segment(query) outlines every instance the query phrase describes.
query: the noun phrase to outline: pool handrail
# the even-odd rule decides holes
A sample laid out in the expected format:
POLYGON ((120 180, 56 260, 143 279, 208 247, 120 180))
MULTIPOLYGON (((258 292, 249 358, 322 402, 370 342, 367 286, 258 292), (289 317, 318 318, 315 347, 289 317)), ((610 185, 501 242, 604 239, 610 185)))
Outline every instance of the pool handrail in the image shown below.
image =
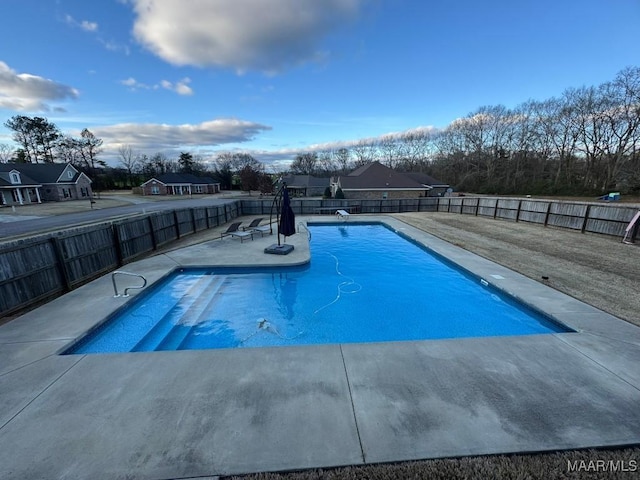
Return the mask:
POLYGON ((121 297, 119 296, 125 297, 129 297, 128 291, 132 289, 140 289, 144 288, 147 284, 147 279, 143 275, 139 274, 133 273, 118 270, 116 271, 112 272, 112 281, 114 289, 114 298, 121 297), (143 280, 143 284, 139 286, 134 286, 126 287, 122 295, 119 294, 116 284, 115 278, 116 274, 120 274, 125 275, 138 277, 143 280))
POLYGON ((299 222, 298 225, 298 233, 300 233, 301 229, 300 227, 304 228, 307 232, 308 240, 311 241, 311 232, 308 228, 306 224, 303 222, 299 222))

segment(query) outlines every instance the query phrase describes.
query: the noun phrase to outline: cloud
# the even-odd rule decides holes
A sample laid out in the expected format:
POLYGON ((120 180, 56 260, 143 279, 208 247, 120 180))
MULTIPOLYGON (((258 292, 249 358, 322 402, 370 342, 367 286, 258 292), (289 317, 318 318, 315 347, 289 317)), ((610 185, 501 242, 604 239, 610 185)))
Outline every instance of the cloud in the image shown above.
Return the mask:
POLYGON ((86 20, 78 21, 68 14, 65 14, 65 22, 70 25, 74 27, 80 28, 87 32, 97 32, 99 27, 97 22, 91 22, 86 20))
MULTIPOLYGON (((77 98, 79 94, 78 90, 69 86, 42 77, 24 73, 18 74, 5 63, 0 60, 0 108, 18 111, 50 111, 51 107, 46 101, 58 101, 77 98)), ((55 107, 55 111, 65 111, 60 107, 55 107)))
POLYGON ((116 151, 121 145, 129 145, 134 149, 150 153, 165 150, 178 150, 188 147, 192 148, 209 147, 246 142, 253 140, 255 136, 264 131, 270 130, 271 127, 253 122, 229 118, 222 118, 203 122, 198 124, 185 124, 179 125, 126 123, 92 128, 93 133, 104 140, 106 149, 116 151))
POLYGON ((126 86, 132 89, 141 88, 148 88, 148 86, 142 83, 138 82, 135 78, 131 77, 128 78, 128 79, 120 81, 121 84, 126 86))
POLYGON ((113 41, 103 39, 98 37, 98 41, 109 51, 114 52, 123 52, 127 57, 131 53, 130 49, 128 45, 118 43, 113 41))
MULTIPOLYGON (((351 149, 358 146, 367 145, 371 145, 375 146, 386 139, 401 139, 411 135, 417 136, 424 135, 431 137, 438 134, 441 129, 431 126, 421 126, 398 132, 390 132, 374 137, 363 138, 348 140, 341 140, 319 144, 315 144, 299 147, 285 147, 272 149, 268 150, 264 149, 244 149, 234 148, 230 153, 245 153, 251 155, 264 164, 268 172, 281 172, 287 170, 292 162, 298 154, 305 153, 319 153, 325 151, 335 151, 342 148, 351 149)), ((221 150, 210 152, 210 157, 214 158, 219 154, 221 150)))
POLYGON ((357 17, 363 0, 189 0, 131 0, 136 16, 133 32, 137 41, 160 58, 175 65, 214 66, 234 69, 240 72, 252 70, 274 73, 299 64, 324 58, 327 54, 321 48, 322 41, 333 31, 343 26, 357 17))
POLYGON ((173 84, 171 82, 164 80, 161 83, 162 87, 169 90, 173 91, 181 95, 193 95, 193 90, 187 85, 192 81, 187 77, 173 84))
POLYGON ((186 77, 174 83, 167 80, 162 80, 158 83, 152 85, 137 81, 134 77, 130 77, 119 82, 121 84, 130 88, 130 90, 135 91, 140 89, 147 90, 157 90, 161 88, 174 92, 180 95, 187 96, 193 95, 194 91, 188 84, 191 83, 191 78, 186 77))

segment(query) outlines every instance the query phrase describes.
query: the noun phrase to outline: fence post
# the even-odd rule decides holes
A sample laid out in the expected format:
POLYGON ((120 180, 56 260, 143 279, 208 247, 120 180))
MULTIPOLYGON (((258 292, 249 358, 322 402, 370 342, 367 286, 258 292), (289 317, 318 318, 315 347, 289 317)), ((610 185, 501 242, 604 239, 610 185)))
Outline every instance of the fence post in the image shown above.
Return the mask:
POLYGON ((112 224, 112 232, 114 244, 114 247, 116 255, 117 263, 119 267, 123 265, 123 258, 121 240, 120 233, 118 229, 118 224, 112 224))
POLYGON ((461 216, 463 214, 464 206, 464 202, 465 198, 463 196, 461 199, 460 212, 461 216))
POLYGON ((522 200, 520 198, 518 205, 516 215, 516 222, 520 221, 519 220, 519 216, 520 216, 522 200))
POLYGON ((53 246, 54 252, 56 259, 56 264, 60 273, 65 291, 71 291, 71 281, 68 270, 67 270, 63 252, 59 242, 59 239, 55 237, 51 237, 51 242, 53 246))
POLYGON ((591 205, 587 205, 584 217, 583 222, 581 229, 581 233, 585 233, 586 228, 589 217, 589 216, 591 205))
POLYGON ((180 239, 180 228, 179 221, 178 217, 177 210, 173 210, 173 215, 176 233, 177 235, 176 239, 180 239))
POLYGON ((475 214, 475 216, 478 216, 479 208, 480 197, 476 197, 475 214))
POLYGON ((157 241, 155 233, 155 227, 153 222, 153 218, 150 214, 147 218, 148 218, 149 224, 149 228, 152 245, 153 251, 157 250, 157 241))
POLYGON ((195 207, 191 207, 193 208, 190 208, 192 224, 193 229, 193 233, 196 233, 197 231, 196 219, 195 214, 195 207))
POLYGON ((548 222, 550 215, 551 209, 553 202, 549 201, 545 217, 544 224, 545 228, 548 224, 548 222))

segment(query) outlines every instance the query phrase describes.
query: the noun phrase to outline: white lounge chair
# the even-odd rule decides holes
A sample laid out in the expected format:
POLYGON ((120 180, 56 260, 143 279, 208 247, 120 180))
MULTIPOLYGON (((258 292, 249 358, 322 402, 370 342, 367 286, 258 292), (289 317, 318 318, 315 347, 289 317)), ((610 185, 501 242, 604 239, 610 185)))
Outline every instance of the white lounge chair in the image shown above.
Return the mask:
POLYGON ((271 234, 271 225, 260 225, 262 226, 257 226, 249 230, 253 233, 260 233, 262 237, 266 234, 271 234))
POLYGON ((253 232, 247 231, 242 231, 238 231, 229 233, 232 237, 240 238, 241 242, 241 243, 247 238, 251 238, 252 241, 253 239, 253 232))

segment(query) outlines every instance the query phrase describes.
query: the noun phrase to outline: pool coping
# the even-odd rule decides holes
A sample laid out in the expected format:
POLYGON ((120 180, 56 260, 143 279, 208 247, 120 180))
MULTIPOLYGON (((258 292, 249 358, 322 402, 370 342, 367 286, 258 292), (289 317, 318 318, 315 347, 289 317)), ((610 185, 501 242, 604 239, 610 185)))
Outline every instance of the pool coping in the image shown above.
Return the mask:
MULTIPOLYGON (((134 473, 137 478, 168 478, 299 469, 480 454, 532 452, 591 447, 620 446, 640 443, 640 414, 634 406, 640 401, 640 375, 635 367, 640 359, 640 328, 393 218, 381 215, 357 215, 358 219, 383 223, 576 331, 572 333, 483 338, 206 351, 60 356, 56 354, 128 300, 113 297, 110 274, 104 276, 0 327, 0 400, 8 407, 0 413, 0 477, 61 476, 63 471, 70 478, 104 475, 116 476, 134 473)), ((300 265, 311 259, 305 231, 285 239, 296 248, 289 256, 263 255, 262 249, 276 240, 269 235, 243 243, 227 237, 164 253, 129 264, 123 269, 144 274, 152 284, 177 267, 206 266, 227 266, 300 265)), ((334 217, 299 217, 297 221, 345 222, 334 217)))

